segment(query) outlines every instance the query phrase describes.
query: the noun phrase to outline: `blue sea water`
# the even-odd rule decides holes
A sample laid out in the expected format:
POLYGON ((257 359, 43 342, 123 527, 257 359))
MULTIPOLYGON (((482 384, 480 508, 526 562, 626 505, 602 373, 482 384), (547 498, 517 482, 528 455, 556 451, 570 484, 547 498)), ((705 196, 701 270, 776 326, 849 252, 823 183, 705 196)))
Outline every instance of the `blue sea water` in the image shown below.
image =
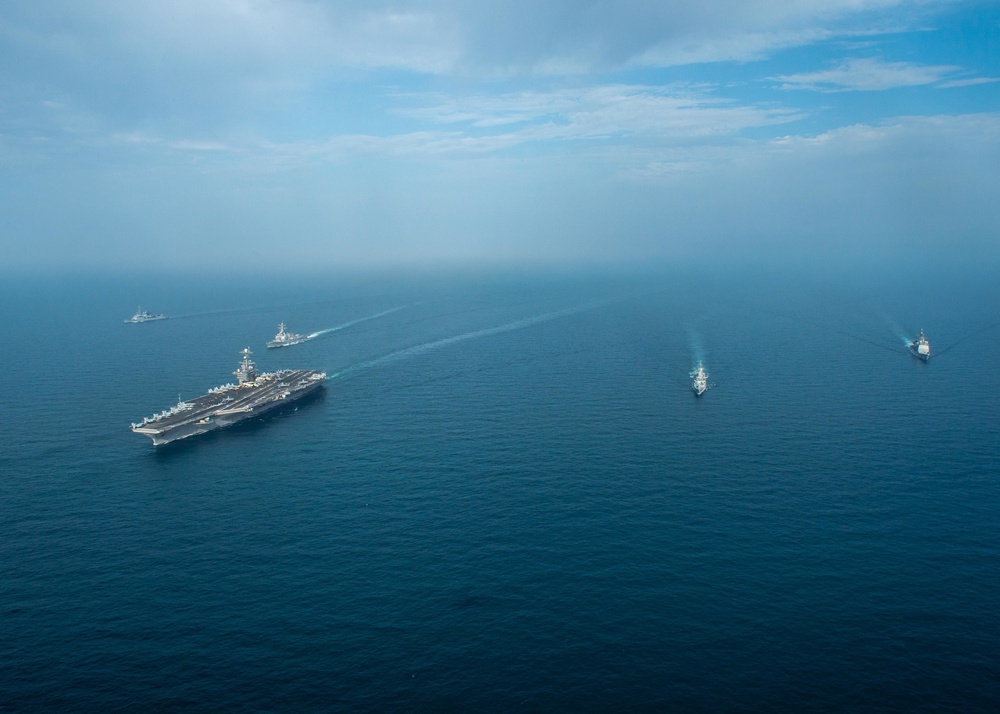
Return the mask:
POLYGON ((874 272, 832 275, 746 269, 615 275, 473 275, 264 278, 259 276, 7 277, 0 300, 4 338, 0 343, 0 710, 666 710, 997 710, 1000 706, 1000 363, 997 353, 1000 294, 988 274, 874 272), (319 368, 332 375, 321 397, 271 418, 157 449, 127 425, 227 380, 247 344, 262 368, 319 368), (294 332, 327 332, 288 350, 264 349, 281 320, 294 332), (937 356, 925 364, 908 355, 902 341, 923 327, 937 356), (713 388, 695 398, 686 373, 703 359, 713 388), (138 304, 173 319, 138 325, 122 324, 138 304))

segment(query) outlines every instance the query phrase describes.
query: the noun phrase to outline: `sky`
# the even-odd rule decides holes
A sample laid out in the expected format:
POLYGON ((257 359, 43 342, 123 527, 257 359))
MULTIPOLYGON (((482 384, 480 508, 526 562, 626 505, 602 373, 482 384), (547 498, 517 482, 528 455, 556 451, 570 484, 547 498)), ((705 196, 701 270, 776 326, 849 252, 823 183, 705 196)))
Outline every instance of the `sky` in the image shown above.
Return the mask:
POLYGON ((12 270, 242 268, 269 270, 451 265, 588 266, 752 259, 835 261, 962 257, 975 262, 1000 258, 1000 2, 938 0, 478 0, 166 0, 162 2, 49 0, 0 3, 0 261, 12 270))

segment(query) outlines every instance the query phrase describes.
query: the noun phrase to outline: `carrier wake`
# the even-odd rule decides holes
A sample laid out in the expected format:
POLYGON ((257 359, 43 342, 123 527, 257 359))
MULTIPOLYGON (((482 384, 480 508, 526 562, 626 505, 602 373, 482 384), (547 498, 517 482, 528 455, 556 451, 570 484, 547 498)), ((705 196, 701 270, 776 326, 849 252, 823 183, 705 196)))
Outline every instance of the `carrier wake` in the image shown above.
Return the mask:
POLYGON ((342 378, 352 373, 382 365, 403 358, 442 348, 458 342, 490 336, 521 329, 607 305, 612 301, 604 300, 580 306, 542 314, 493 327, 486 328, 436 340, 406 348, 348 367, 332 375, 331 379, 342 378))

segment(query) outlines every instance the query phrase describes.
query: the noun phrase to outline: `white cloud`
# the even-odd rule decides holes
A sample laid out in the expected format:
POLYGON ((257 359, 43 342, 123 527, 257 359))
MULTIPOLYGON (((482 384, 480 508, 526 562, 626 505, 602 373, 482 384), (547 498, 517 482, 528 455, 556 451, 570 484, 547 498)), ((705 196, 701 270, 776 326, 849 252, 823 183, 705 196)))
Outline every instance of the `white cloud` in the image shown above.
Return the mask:
POLYGON ((605 2, 601 0, 513 0, 473 3, 450 0, 342 0, 338 2, 309 2, 305 0, 174 0, 162 3, 137 3, 130 0, 96 0, 87 4, 65 0, 7 8, 0 12, 0 33, 63 53, 68 58, 126 55, 150 72, 189 71, 198 64, 200 71, 232 75, 288 71, 323 72, 339 68, 393 68, 432 74, 568 74, 638 65, 665 65, 760 58, 777 49, 808 44, 834 35, 870 29, 871 13, 896 6, 916 23, 923 13, 950 0, 764 0, 703 0, 697 3, 681 0, 605 2))
POLYGON ((638 178, 677 174, 682 170, 708 170, 727 165, 748 166, 787 160, 799 163, 801 167, 820 162, 830 167, 834 162, 842 166, 868 164, 885 168, 896 164, 904 175, 909 171, 902 166, 921 163, 930 164, 935 162, 989 166, 995 157, 1000 162, 1000 112, 962 115, 906 116, 893 118, 877 124, 862 123, 839 127, 816 134, 795 134, 763 140, 744 140, 711 147, 684 146, 664 147, 655 159, 631 173, 638 178), (882 161, 888 154, 898 157, 891 164, 882 161), (967 162, 980 150, 982 154, 967 162))
POLYGON ((423 102, 424 106, 399 111, 417 126, 389 135, 341 133, 324 140, 275 141, 241 137, 224 143, 197 138, 157 137, 141 133, 122 133, 113 137, 118 144, 149 144, 186 151, 220 152, 224 150, 278 168, 359 157, 468 157, 488 155, 528 146, 536 156, 564 152, 569 144, 577 155, 622 151, 622 158, 638 147, 694 145, 703 150, 714 145, 730 143, 747 129, 784 124, 803 117, 797 110, 776 106, 754 106, 716 97, 704 89, 634 85, 611 85, 582 88, 459 97, 406 94, 397 98, 411 104, 423 102))
POLYGON ((632 60, 632 65, 666 67, 689 64, 728 61, 750 61, 764 59, 771 53, 779 50, 807 45, 828 39, 834 34, 831 30, 817 26, 799 28, 778 28, 770 30, 752 30, 736 29, 726 33, 708 30, 680 38, 668 38, 636 55, 632 60))
MULTIPOLYGON (((385 101, 372 98, 374 80, 408 88, 414 82, 443 88, 444 93, 467 85, 485 96, 495 89, 494 79, 519 75, 509 86, 567 82, 586 84, 587 75, 569 78, 536 76, 767 57, 774 50, 870 31, 869 14, 892 7, 895 26, 913 25, 926 11, 950 0, 747 0, 738 4, 723 0, 606 3, 602 0, 514 0, 474 3, 451 0, 343 0, 334 3, 303 0, 172 0, 166 3, 136 3, 129 0, 95 0, 91 3, 54 0, 50 3, 15 3, 0 7, 0 40, 12 60, 0 74, 18 78, 17 91, 36 86, 74 111, 107 124, 107 133, 141 131, 219 142, 235 131, 278 136, 288 124, 313 140, 325 133, 366 131, 361 120, 330 128, 340 117, 367 114, 379 125, 385 117, 385 101), (349 105, 361 93, 371 104, 359 111, 349 105)), ((546 122, 543 112, 552 112, 552 134, 597 135, 599 125, 643 132, 658 122, 658 133, 725 134, 791 120, 797 112, 726 104, 700 97, 685 105, 682 97, 630 92, 602 102, 599 88, 584 89, 579 96, 506 92, 492 109, 484 98, 446 100, 424 110, 424 118, 438 128, 448 110, 455 125, 472 122, 479 133, 463 129, 469 144, 499 128, 527 136, 525 124, 546 122), (539 109, 530 105, 535 98, 550 105, 539 109)), ((958 68, 858 60, 824 72, 780 76, 786 87, 814 87, 828 91, 965 80, 946 74, 958 68)), ((0 103, 8 85, 0 81, 0 103)))
POLYGON ((779 3, 772 0, 716 0, 607 3, 601 0, 509 0, 484 10, 484 4, 448 5, 421 3, 423 7, 445 8, 463 32, 462 62, 478 70, 510 75, 515 73, 572 74, 634 66, 669 66, 690 63, 758 59, 775 50, 807 44, 840 33, 871 29, 872 13, 888 8, 906 7, 918 18, 929 4, 911 0, 788 0, 779 3))
MULTIPOLYGON (((223 236, 241 235, 267 252, 275 227, 302 237, 304 249, 335 254, 351 232, 360 256, 369 235, 381 235, 404 254, 416 256, 432 244, 442 256, 450 249, 435 236, 476 234, 483 251, 571 253, 577 231, 596 250, 661 251, 665 226, 725 249, 755 233, 762 244, 795 240, 795 230, 831 241, 844 234, 944 241, 947 219, 970 235, 996 235, 998 197, 993 176, 1000 161, 1000 119, 996 114, 947 116, 958 99, 983 102, 984 92, 931 91, 995 81, 984 69, 926 62, 952 47, 938 35, 898 38, 911 63, 872 58, 820 65, 830 52, 876 55, 886 38, 867 34, 889 26, 901 31, 928 26, 948 0, 717 0, 608 3, 604 0, 514 0, 474 3, 455 0, 174 0, 164 3, 50 1, 0 4, 0 150, 7 164, 25 167, 7 187, 21 191, 24 199, 10 202, 25 236, 47 220, 54 247, 90 215, 122 216, 122 235, 135 235, 131 221, 163 235, 191 234, 182 251, 197 256, 215 239, 220 255, 233 252, 223 236), (937 117, 876 120, 901 112, 891 101, 866 104, 863 124, 850 97, 805 95, 775 92, 762 75, 783 87, 828 92, 927 86, 915 105, 937 117), (662 66, 771 58, 767 70, 730 64, 663 71, 662 66), (810 51, 774 55, 775 50, 812 44, 810 51), (656 84, 684 74, 699 83, 656 84), (845 50, 843 39, 875 41, 845 50), (803 56, 820 71, 799 72, 803 56)), ((114 241, 100 219, 88 235, 97 241, 114 241)))
MULTIPOLYGON (((1000 113, 951 116, 899 117, 881 124, 856 124, 821 133, 761 141, 746 140, 705 152, 686 147, 664 148, 643 167, 628 174, 636 193, 651 185, 660 186, 655 195, 662 196, 662 223, 678 233, 698 240, 699 248, 722 256, 735 252, 783 255, 820 254, 869 257, 942 254, 997 258, 996 226, 1000 221, 1000 193, 993 174, 1000 160, 1000 113)), ((664 255, 673 248, 663 245, 664 255)))
MULTIPOLYGON (((151 243, 163 238, 177 261, 241 260, 247 254, 220 236, 238 235, 242 245, 280 266, 308 254, 312 265, 378 261, 493 260, 506 256, 525 261, 652 259, 698 254, 723 260, 732 255, 903 255, 936 251, 996 258, 1000 203, 994 167, 1000 163, 1000 113, 956 116, 900 117, 878 124, 857 124, 815 134, 762 139, 732 137, 707 143, 588 141, 566 152, 501 154, 495 150, 523 140, 515 131, 473 138, 449 123, 445 130, 384 136, 345 135, 317 143, 242 143, 230 153, 204 152, 197 161, 182 151, 162 162, 124 161, 115 153, 112 166, 82 166, 29 176, 10 188, 25 200, 10 201, 12 231, 39 236, 25 255, 57 254, 68 262, 132 260, 126 248, 140 224, 151 243), (30 185, 45 185, 45 201, 30 201, 30 185), (101 221, 87 224, 92 205, 101 205, 101 221), (457 161, 438 161, 443 153, 461 151, 457 161), (65 244, 66 233, 88 238, 65 244), (276 244, 274 235, 295 236, 276 244)), ((119 137, 128 151, 169 152, 167 142, 143 136, 119 137)))
MULTIPOLYGON (((539 138, 570 140, 616 137, 642 137, 648 140, 689 139, 707 136, 732 136, 748 128, 781 124, 800 118, 801 114, 795 110, 779 107, 764 107, 742 104, 714 96, 707 92, 687 91, 673 87, 657 87, 641 85, 605 85, 577 89, 446 98, 430 106, 406 112, 412 117, 433 123, 464 124, 480 130, 496 126, 522 125, 512 132, 527 141, 539 138)), ((483 133, 470 131, 470 138, 483 133)))
POLYGON ((780 88, 794 90, 811 90, 828 92, 849 91, 876 91, 902 87, 929 85, 939 82, 949 75, 961 71, 961 67, 946 65, 922 65, 903 62, 887 62, 879 58, 850 59, 831 69, 773 77, 772 80, 780 83, 780 88))

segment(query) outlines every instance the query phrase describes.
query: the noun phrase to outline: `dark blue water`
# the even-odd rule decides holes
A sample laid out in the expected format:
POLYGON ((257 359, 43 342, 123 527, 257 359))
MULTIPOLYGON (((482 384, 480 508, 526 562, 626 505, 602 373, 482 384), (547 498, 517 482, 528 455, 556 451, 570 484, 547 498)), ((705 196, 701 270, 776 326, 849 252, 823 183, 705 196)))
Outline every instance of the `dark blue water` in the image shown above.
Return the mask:
POLYGON ((994 710, 1000 707, 1000 374, 997 289, 988 275, 870 273, 841 276, 719 271, 616 276, 465 276, 277 279, 198 277, 4 279, 0 406, 0 709, 411 710, 994 710), (333 375, 321 397, 275 417, 157 450, 127 424, 228 380, 246 344, 263 368, 321 368, 333 375), (323 330, 398 308, 282 351, 263 349, 281 320, 297 333, 323 330), (901 339, 924 327, 937 355, 926 365, 907 354, 901 339), (686 374, 702 358, 714 388, 696 400, 686 374), (142 325, 122 324, 139 304, 176 318, 142 325))

